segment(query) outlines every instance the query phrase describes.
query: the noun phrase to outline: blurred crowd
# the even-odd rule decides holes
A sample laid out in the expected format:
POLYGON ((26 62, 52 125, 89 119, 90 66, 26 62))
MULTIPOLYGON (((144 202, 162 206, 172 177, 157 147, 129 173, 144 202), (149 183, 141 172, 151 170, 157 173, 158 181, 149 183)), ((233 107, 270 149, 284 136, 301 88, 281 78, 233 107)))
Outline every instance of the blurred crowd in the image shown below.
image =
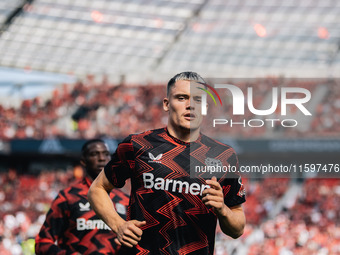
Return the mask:
MULTIPOLYGON (((243 180, 247 193, 247 201, 244 205, 247 221, 245 232, 242 237, 236 240, 227 237, 218 229, 216 239, 216 255, 247 254, 253 255, 268 254, 272 255, 319 254, 340 254, 340 179, 307 179, 302 183, 298 183, 300 192, 290 203, 290 207, 283 207, 274 216, 273 212, 277 207, 280 200, 284 198, 291 185, 292 179, 249 179, 243 180)), ((17 255, 24 254, 34 254, 34 239, 44 220, 45 214, 49 208, 50 204, 60 189, 68 186, 82 176, 81 168, 77 166, 63 170, 43 171, 37 176, 17 174, 14 168, 5 173, 0 173, 0 184, 2 188, 0 192, 0 254, 4 255, 11 254, 17 255)))
POLYGON ((0 254, 4 255, 11 254, 15 255, 26 254, 34 254, 34 240, 42 225, 45 219, 45 214, 49 208, 52 201, 61 189, 67 187, 71 182, 76 180, 75 176, 79 175, 79 166, 78 168, 65 170, 58 170, 46 169, 49 171, 42 171, 39 176, 17 174, 16 170, 10 168, 7 173, 0 172, 0 184, 1 188, 0 193, 0 254))
POLYGON ((289 180, 277 179, 266 179, 260 182, 248 183, 249 191, 245 205, 244 204, 247 218, 247 226, 244 234, 239 240, 233 240, 220 234, 217 239, 217 246, 216 255, 242 254, 255 255, 263 254, 274 255, 306 255, 315 254, 319 255, 334 254, 340 254, 340 179, 307 179, 302 183, 298 184, 300 191, 296 198, 290 201, 290 206, 283 207, 276 215, 270 216, 271 212, 287 192, 288 188, 290 187, 289 180), (258 212, 260 214, 254 218, 253 216, 258 212))
MULTIPOLYGON (((136 133, 146 130, 165 126, 167 117, 162 108, 162 101, 165 96, 165 84, 140 84, 136 85, 112 84, 104 77, 99 83, 90 75, 85 79, 74 84, 65 84, 55 89, 48 99, 38 97, 27 100, 23 100, 19 108, 9 107, 0 104, 0 140, 33 138, 40 139, 55 137, 64 138, 82 138, 87 139, 97 136, 110 136, 116 138, 122 138, 131 133, 136 133)), ((279 78, 268 78, 248 81, 225 81, 226 83, 231 82, 243 90, 245 97, 247 97, 247 87, 253 87, 253 104, 256 109, 269 109, 272 101, 271 97, 273 87, 295 87, 306 88, 311 91, 314 104, 310 105, 313 116, 307 117, 295 114, 302 113, 294 106, 288 106, 286 119, 296 119, 299 123, 297 128, 284 128, 280 121, 271 122, 265 121, 262 127, 249 127, 262 124, 257 120, 248 124, 249 119, 262 119, 254 115, 245 107, 245 116, 232 115, 232 96, 225 91, 220 91, 224 106, 210 104, 207 121, 211 121, 212 116, 229 120, 229 125, 218 125, 213 129, 204 130, 206 134, 218 137, 225 136, 248 138, 258 137, 262 138, 269 137, 333 137, 340 133, 340 87, 336 80, 331 81, 311 80, 287 80, 279 78), (231 119, 235 123, 245 121, 245 126, 238 124, 230 125, 231 119)), ((284 120, 280 114, 280 95, 276 112, 265 118, 284 120)))
POLYGON ((67 138, 89 138, 102 136, 102 135, 120 138, 132 133, 140 132, 144 130, 149 129, 153 126, 158 127, 164 126, 165 120, 162 119, 162 101, 165 95, 163 93, 164 88, 156 85, 152 86, 135 86, 115 85, 109 84, 105 78, 99 83, 95 82, 94 77, 88 76, 85 81, 80 81, 75 84, 65 84, 53 91, 52 96, 47 100, 43 100, 39 97, 29 100, 23 100, 21 105, 18 109, 12 108, 6 109, 0 105, 0 139, 27 138, 41 139, 54 137, 67 138))
MULTIPOLYGON (((0 140, 35 138, 40 139, 55 137, 60 138, 82 138, 86 139, 103 136, 122 138, 131 133, 137 133, 145 130, 166 126, 167 117, 162 108, 162 100, 166 96, 165 84, 141 84, 143 85, 110 84, 107 79, 97 82, 91 75, 84 80, 73 84, 65 84, 59 87, 46 99, 39 97, 22 101, 20 107, 6 107, 0 104, 0 140)), ((247 218, 247 224, 244 235, 239 240, 231 240, 218 231, 216 239, 216 255, 243 254, 278 254, 282 255, 301 254, 340 254, 340 181, 332 179, 323 180, 317 179, 308 179, 299 184, 301 190, 296 199, 291 200, 289 208, 278 208, 278 202, 284 198, 291 185, 291 179, 263 179, 261 180, 245 180, 247 195, 247 201, 244 206, 247 218)), ((0 250, 0 254, 34 254, 34 238, 40 228, 52 200, 57 194, 59 190, 67 186, 81 176, 80 167, 65 170, 51 169, 41 172, 38 176, 20 175, 13 169, 0 174, 0 250)), ((300 111, 294 107, 288 107, 287 118, 295 118, 302 122, 299 128, 284 128, 276 123, 274 128, 263 127, 255 128, 225 125, 218 126, 213 130, 203 130, 206 134, 214 137, 229 136, 237 138, 298 137, 319 137, 338 138, 340 131, 340 87, 337 81, 285 80, 278 78, 268 78, 259 80, 231 82, 243 90, 246 96, 246 89, 250 86, 254 88, 253 104, 256 109, 269 109, 272 87, 301 87, 311 91, 313 99, 310 106, 313 116, 304 120, 296 114, 300 111)), ((210 104, 208 118, 214 116, 239 122, 260 117, 252 115, 245 106, 245 116, 232 116, 232 97, 222 90, 223 107, 210 104)), ((280 101, 276 112, 267 118, 280 118, 280 101)))

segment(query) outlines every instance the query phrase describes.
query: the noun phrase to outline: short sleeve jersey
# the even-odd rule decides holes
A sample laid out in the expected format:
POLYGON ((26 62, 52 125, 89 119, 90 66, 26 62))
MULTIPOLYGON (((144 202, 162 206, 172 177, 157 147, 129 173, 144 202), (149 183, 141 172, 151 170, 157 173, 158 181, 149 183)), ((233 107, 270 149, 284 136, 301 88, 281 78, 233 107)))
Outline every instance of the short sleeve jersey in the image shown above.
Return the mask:
MULTIPOLYGON (((116 254, 117 246, 114 241, 116 236, 112 231, 95 213, 92 209, 88 201, 87 196, 91 182, 90 178, 86 177, 81 181, 74 184, 60 192, 52 203, 50 209, 47 214, 46 219, 39 233, 36 238, 36 254, 55 254, 59 255, 72 254, 97 255, 102 254, 116 254)), ((110 193, 110 197, 117 211, 121 217, 126 218, 126 210, 129 200, 129 196, 116 188, 110 193)))
MULTIPOLYGON (((216 161, 228 166, 238 167, 238 160, 234 150, 229 146, 218 142, 202 134, 196 142, 187 143, 177 139, 169 134, 166 127, 127 137, 118 147, 111 160, 105 168, 106 177, 116 187, 122 187, 127 179, 131 177, 131 192, 127 218, 129 220, 135 219, 148 222, 142 229, 143 233, 142 237, 137 246, 130 249, 121 250, 123 254, 213 254, 217 218, 212 209, 206 207, 202 201, 202 191, 208 187, 204 179, 200 177, 194 178, 190 175, 191 164, 203 167, 207 165, 207 161, 216 161)), ((230 207, 238 205, 245 202, 245 197, 242 182, 239 176, 229 174, 223 178, 218 179, 223 189, 225 204, 230 207)))

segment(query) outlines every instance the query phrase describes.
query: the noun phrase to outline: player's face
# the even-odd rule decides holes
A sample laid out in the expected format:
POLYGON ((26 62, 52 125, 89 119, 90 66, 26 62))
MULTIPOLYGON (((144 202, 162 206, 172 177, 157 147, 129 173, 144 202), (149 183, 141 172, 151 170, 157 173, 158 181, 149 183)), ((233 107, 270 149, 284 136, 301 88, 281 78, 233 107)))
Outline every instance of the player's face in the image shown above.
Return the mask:
POLYGON ((108 163, 111 158, 108 148, 106 144, 99 142, 98 142, 90 144, 87 148, 87 150, 84 157, 83 156, 81 162, 86 169, 87 172, 94 180, 96 177, 107 163, 108 163))
POLYGON ((163 103, 163 107, 166 112, 169 112, 169 116, 168 125, 176 130, 181 129, 188 131, 200 130, 199 129, 202 122, 201 105, 201 97, 202 91, 196 87, 203 87, 202 85, 192 81, 182 80, 178 80, 170 90, 168 97, 164 99, 163 103))

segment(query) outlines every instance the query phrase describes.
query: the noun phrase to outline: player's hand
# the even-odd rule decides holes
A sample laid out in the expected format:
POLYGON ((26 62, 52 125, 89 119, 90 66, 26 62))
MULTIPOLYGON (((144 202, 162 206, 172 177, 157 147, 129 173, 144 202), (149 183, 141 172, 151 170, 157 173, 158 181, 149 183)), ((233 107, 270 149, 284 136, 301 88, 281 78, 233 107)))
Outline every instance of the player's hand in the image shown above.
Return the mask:
POLYGON ((122 246, 132 247, 138 244, 138 243, 141 239, 143 232, 140 228, 145 225, 147 221, 130 220, 132 221, 126 221, 118 227, 117 236, 116 240, 115 241, 117 245, 124 245, 122 246))
POLYGON ((211 178, 211 180, 206 180, 206 184, 210 185, 210 188, 205 189, 202 194, 203 197, 202 200, 205 205, 209 207, 212 207, 216 214, 221 214, 223 210, 224 205, 225 207, 224 200, 223 191, 221 186, 218 181, 217 183, 217 179, 215 176, 211 178))

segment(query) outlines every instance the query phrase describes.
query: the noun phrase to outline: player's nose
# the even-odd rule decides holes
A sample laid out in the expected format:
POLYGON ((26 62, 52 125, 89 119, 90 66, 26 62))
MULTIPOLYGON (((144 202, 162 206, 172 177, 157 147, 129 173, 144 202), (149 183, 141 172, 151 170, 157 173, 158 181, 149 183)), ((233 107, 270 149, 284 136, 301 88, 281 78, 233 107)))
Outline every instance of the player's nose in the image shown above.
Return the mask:
POLYGON ((191 101, 193 100, 187 100, 186 109, 187 110, 194 110, 195 106, 194 108, 194 102, 191 101))
POLYGON ((99 160, 106 160, 106 155, 103 153, 99 153, 99 160))

